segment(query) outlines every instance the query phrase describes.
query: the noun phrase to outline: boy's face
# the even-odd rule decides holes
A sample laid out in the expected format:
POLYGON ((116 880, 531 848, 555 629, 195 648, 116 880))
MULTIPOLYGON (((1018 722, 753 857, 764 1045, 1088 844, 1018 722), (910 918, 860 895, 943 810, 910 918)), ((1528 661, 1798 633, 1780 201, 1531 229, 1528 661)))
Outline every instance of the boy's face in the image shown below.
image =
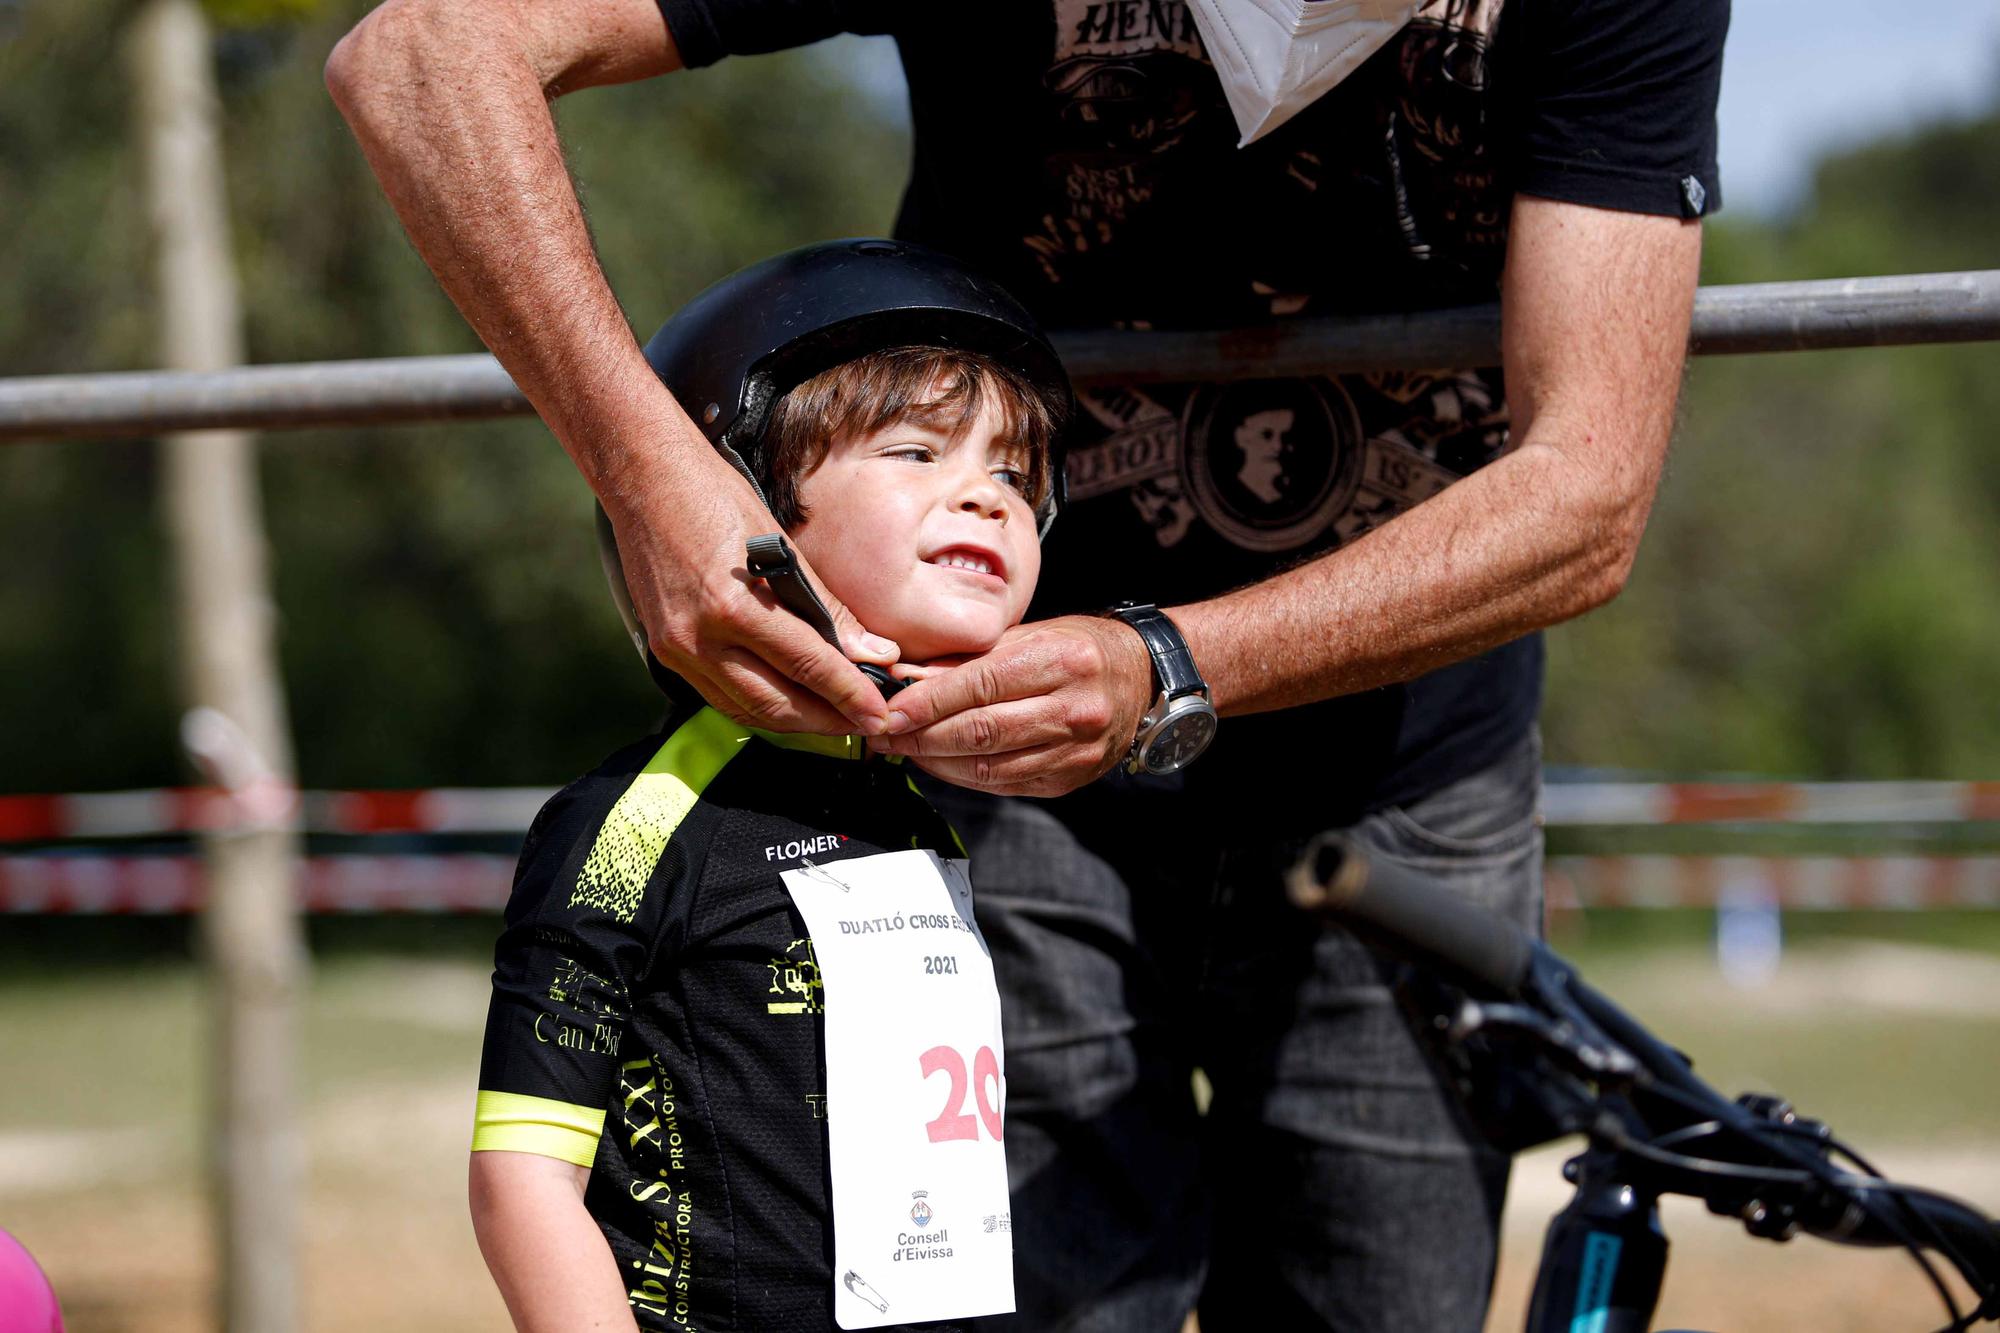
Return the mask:
POLYGON ((908 663, 986 651, 1024 615, 1039 574, 1040 554, 1036 516, 1023 490, 1029 474, 1026 449, 1002 437, 1006 419, 987 394, 969 428, 954 440, 947 425, 910 420, 861 437, 833 440, 824 462, 799 483, 807 518, 792 531, 792 538, 825 585, 872 632, 895 640, 908 663))

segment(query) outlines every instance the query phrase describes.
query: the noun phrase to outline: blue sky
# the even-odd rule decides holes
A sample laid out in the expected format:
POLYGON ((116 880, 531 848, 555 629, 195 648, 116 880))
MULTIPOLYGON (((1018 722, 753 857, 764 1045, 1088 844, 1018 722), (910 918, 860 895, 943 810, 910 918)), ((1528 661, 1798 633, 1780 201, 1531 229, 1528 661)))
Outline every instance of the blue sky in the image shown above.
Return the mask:
POLYGON ((1722 182, 1728 211, 1770 214, 1796 204, 1809 184, 1810 161, 1824 150, 1888 134, 1927 120, 1973 114, 2000 100, 2000 0, 1901 0, 1735 0, 1725 60, 1719 123, 1722 182))
MULTIPOLYGON (((1771 216, 1798 204, 1809 182, 1812 159, 1829 149, 1903 130, 1927 120, 1972 114, 2000 100, 2000 0, 1734 0, 1719 117, 1721 173, 1728 212, 1771 216)), ((846 39, 829 54, 856 71, 866 86, 900 108, 904 97, 899 65, 890 39, 846 39)))

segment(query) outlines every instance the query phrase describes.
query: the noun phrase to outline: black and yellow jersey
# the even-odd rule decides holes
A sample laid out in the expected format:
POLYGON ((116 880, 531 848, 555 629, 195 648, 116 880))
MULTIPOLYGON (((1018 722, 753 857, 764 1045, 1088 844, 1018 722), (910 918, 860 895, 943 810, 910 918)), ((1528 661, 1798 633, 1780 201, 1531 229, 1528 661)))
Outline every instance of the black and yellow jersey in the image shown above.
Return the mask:
POLYGON ((824 1120, 823 992, 811 941, 779 877, 783 870, 915 847, 960 856, 953 832, 912 787, 903 766, 870 756, 860 739, 771 735, 704 708, 611 759, 555 796, 537 817, 524 846, 499 943, 483 1052, 473 1149, 533 1152, 591 1168, 584 1202, 605 1232, 642 1329, 775 1331, 832 1329, 832 1244, 824 1120))

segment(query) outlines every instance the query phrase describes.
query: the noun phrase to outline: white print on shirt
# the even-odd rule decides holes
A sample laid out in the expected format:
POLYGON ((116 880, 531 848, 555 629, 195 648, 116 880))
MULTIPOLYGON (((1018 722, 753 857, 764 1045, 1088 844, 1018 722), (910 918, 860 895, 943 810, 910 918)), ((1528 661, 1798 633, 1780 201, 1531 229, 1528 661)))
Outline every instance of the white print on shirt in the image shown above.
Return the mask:
POLYGON ((843 835, 825 834, 809 838, 766 846, 763 851, 767 862, 796 860, 837 848, 848 839, 843 835))

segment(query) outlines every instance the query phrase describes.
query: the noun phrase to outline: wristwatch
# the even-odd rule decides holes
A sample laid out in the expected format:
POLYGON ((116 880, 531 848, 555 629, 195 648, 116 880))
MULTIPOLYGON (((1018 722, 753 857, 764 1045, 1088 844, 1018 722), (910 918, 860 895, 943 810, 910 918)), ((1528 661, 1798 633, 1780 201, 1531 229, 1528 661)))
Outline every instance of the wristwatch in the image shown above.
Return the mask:
POLYGON ((1153 704, 1142 718, 1124 765, 1127 773, 1165 775, 1185 768, 1208 747, 1215 734, 1218 719, 1208 689, 1178 628, 1157 606, 1123 603, 1108 609, 1106 614, 1120 619, 1139 633, 1151 656, 1156 694, 1153 704))

